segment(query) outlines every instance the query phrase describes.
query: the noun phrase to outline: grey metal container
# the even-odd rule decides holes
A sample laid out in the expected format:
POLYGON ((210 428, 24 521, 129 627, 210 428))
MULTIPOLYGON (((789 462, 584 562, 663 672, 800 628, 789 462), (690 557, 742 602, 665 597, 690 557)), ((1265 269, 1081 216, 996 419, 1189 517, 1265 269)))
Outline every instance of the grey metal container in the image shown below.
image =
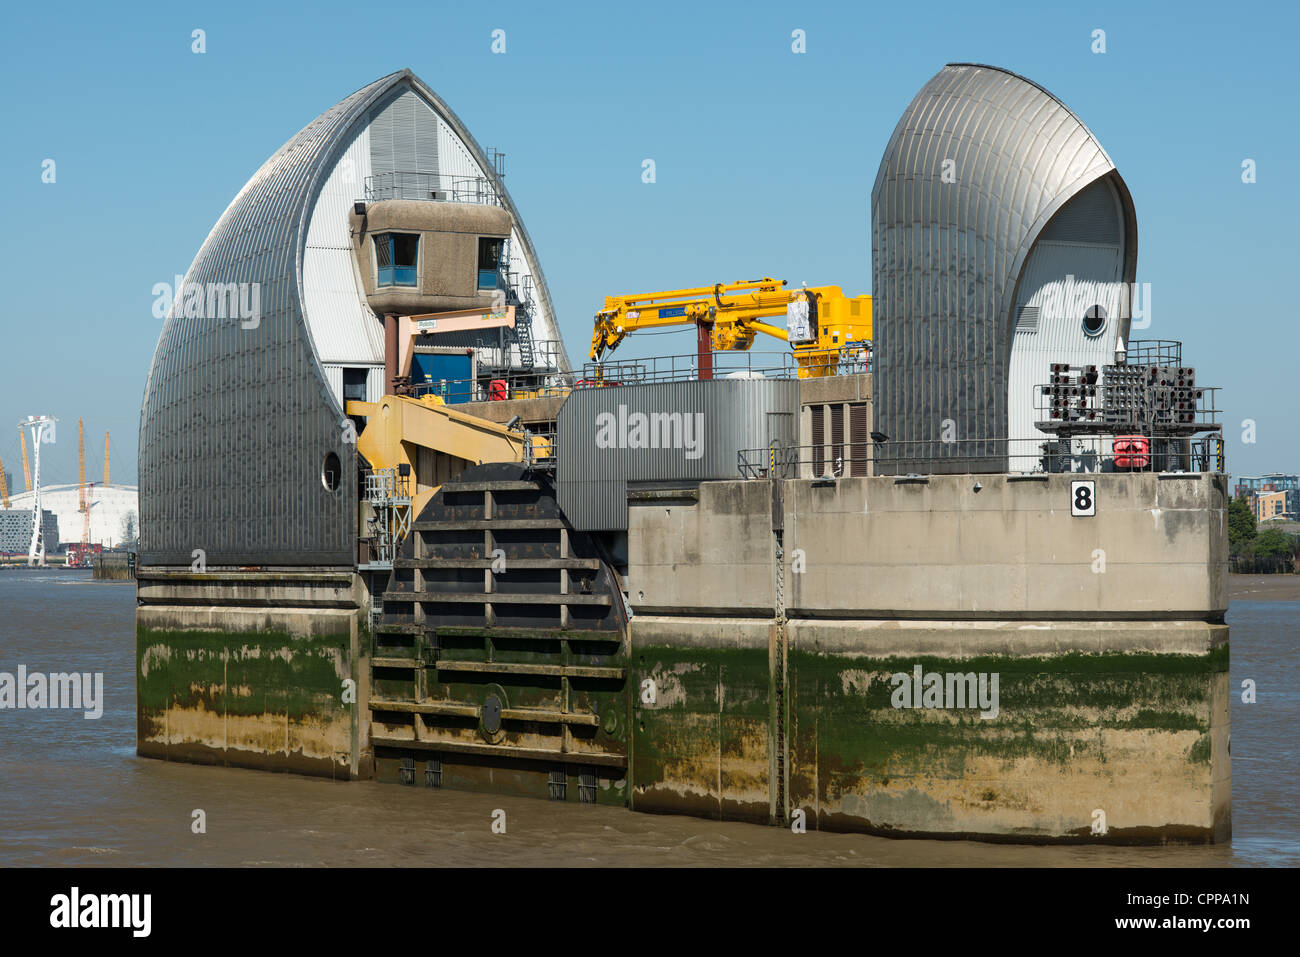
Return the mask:
POLYGON ((737 478, 737 452, 746 449, 797 445, 800 384, 796 379, 723 379, 584 389, 573 392, 562 406, 557 421, 557 498, 568 520, 577 528, 587 530, 626 530, 628 483, 737 478), (636 432, 643 421, 644 432, 636 432))

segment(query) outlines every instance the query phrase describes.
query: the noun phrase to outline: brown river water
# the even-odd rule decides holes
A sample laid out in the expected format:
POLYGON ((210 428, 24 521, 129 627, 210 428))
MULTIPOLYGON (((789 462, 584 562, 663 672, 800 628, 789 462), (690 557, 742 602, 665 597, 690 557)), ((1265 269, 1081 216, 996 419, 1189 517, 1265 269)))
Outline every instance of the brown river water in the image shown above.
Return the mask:
POLYGON ((1249 677, 1258 683, 1258 703, 1247 706, 1235 695, 1232 716, 1233 838, 1231 845, 1151 848, 991 845, 960 841, 905 841, 851 834, 793 833, 789 829, 635 813, 621 809, 360 782, 342 783, 290 775, 170 763, 136 757, 134 707, 134 584, 90 581, 88 571, 0 569, 0 672, 103 672, 103 717, 88 721, 80 711, 0 710, 0 865, 331 866, 509 866, 1220 866, 1300 865, 1300 802, 1296 742, 1300 721, 1300 601, 1232 600, 1230 612, 1233 688, 1249 677), (206 814, 206 834, 191 833, 193 810, 206 814), (495 810, 506 811, 506 834, 492 832, 495 810))

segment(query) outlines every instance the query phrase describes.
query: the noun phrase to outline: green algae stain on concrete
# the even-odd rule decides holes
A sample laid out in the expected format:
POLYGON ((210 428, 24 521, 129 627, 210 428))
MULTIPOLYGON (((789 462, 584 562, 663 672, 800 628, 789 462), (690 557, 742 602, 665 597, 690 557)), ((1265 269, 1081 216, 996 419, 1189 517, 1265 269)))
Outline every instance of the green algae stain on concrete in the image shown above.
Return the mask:
POLYGON ((1226 668, 1227 648, 1204 655, 1074 654, 1055 656, 946 659, 923 656, 882 659, 791 651, 789 664, 796 722, 803 728, 816 715, 818 753, 830 754, 845 768, 889 775, 926 768, 933 772, 963 773, 967 758, 985 756, 1009 760, 1030 755, 1061 765, 1076 759, 1080 751, 1096 751, 1100 745, 1087 734, 1103 729, 1207 732, 1212 675, 1226 668), (902 674, 911 683, 918 665, 922 674, 998 676, 996 716, 981 718, 979 707, 951 708, 894 707, 895 674, 902 674))
POLYGON ((791 759, 793 799, 811 810, 819 825, 897 833, 1012 833, 1023 837, 1060 836, 1050 808, 1069 807, 1072 831, 1085 822, 1093 806, 1109 804, 1142 819, 1134 826, 1159 827, 1172 823, 1206 834, 1210 822, 1204 813, 1178 798, 1163 800, 1177 790, 1207 792, 1212 693, 1215 679, 1227 670, 1227 646, 1198 656, 1118 653, 948 659, 925 656, 874 658, 792 651, 790 658, 792 720, 795 728, 791 759), (923 675, 998 675, 997 714, 981 718, 980 707, 895 707, 894 688, 912 684, 918 664, 923 675), (1144 818, 1134 804, 1149 795, 1152 814, 1144 818), (890 680, 900 673, 908 682, 890 680))
MULTIPOLYGON (((1059 838, 1083 825, 1098 802, 1109 803, 1132 827, 1175 827, 1199 835, 1209 826, 1193 796, 1207 791, 1214 682, 1227 672, 1227 645, 1199 655, 1115 653, 959 658, 902 655, 883 658, 790 650, 787 669, 789 806, 804 808, 816 826, 893 833, 1018 835, 1026 839, 1059 838), (998 675, 997 714, 983 719, 978 706, 963 709, 894 707, 892 674, 912 675, 919 664, 923 674, 998 675), (1132 805, 1158 793, 1150 816, 1132 805), (1163 800, 1181 789, 1194 798, 1163 800), (1070 808, 1066 828, 1059 807, 1070 808)), ((766 648, 638 647, 634 688, 651 678, 658 696, 653 705, 634 701, 633 804, 640 809, 681 811, 715 817, 756 816, 765 785, 771 794, 775 735, 770 662, 766 648)))
POLYGON ((274 631, 246 632, 153 629, 137 627, 137 723, 138 753, 147 756, 348 777, 355 748, 356 693, 345 695, 345 690, 356 691, 357 674, 348 633, 302 637, 274 631))
POLYGON ((181 702, 223 707, 228 714, 254 715, 266 710, 268 699, 274 702, 277 710, 300 716, 331 709, 341 702, 343 680, 351 677, 349 635, 301 638, 275 632, 241 633, 195 631, 161 631, 141 628, 137 640, 139 706, 155 710, 181 702))
POLYGON ((770 746, 771 718, 768 652, 766 648, 735 649, 647 647, 636 648, 631 694, 637 695, 632 702, 632 804, 635 809, 689 813, 704 817, 766 821, 770 812, 770 746))

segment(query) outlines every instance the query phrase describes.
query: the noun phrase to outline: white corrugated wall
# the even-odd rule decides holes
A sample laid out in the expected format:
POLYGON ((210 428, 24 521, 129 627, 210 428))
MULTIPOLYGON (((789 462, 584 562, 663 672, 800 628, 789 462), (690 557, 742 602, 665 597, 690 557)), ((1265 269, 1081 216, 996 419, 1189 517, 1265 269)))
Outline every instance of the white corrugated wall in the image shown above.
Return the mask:
POLYGON ((365 126, 350 144, 329 175, 313 210, 309 225, 303 272, 303 301, 307 324, 319 359, 324 364, 364 365, 383 362, 383 333, 381 324, 366 304, 363 291, 358 288, 348 218, 353 202, 363 198, 366 178, 371 174, 369 128, 365 126))
MULTIPOLYGON (((1099 367, 1113 363, 1121 321, 1121 309, 1128 309, 1121 287, 1122 253, 1119 245, 1071 243, 1040 240, 1035 246, 1024 270, 1017 316, 1022 316, 1026 307, 1038 310, 1037 329, 1017 328, 1012 342, 1008 398, 1008 435, 1009 439, 1050 438, 1033 425, 1039 416, 1033 387, 1050 382, 1050 364, 1063 361, 1075 368, 1093 363, 1099 367), (1062 310, 1051 305, 1065 295, 1068 288, 1067 276, 1072 276, 1074 283, 1099 282, 1101 295, 1092 298, 1082 309, 1074 302, 1062 310), (1084 310, 1094 303, 1102 306, 1108 318, 1101 333, 1090 338, 1083 329, 1084 310)), ((1034 462, 1018 457, 1009 463, 1012 470, 1030 470, 1034 462)), ((1028 453, 1031 442, 1015 443, 1011 451, 1028 453)))

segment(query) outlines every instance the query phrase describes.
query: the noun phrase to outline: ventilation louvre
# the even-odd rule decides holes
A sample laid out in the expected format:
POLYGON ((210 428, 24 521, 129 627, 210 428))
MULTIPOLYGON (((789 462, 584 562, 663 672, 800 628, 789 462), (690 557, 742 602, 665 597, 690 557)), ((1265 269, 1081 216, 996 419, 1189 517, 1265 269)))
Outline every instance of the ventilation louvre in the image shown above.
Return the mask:
POLYGON ((1039 307, 1034 305, 1022 305, 1020 309, 1015 331, 1018 333, 1035 333, 1038 331, 1039 319, 1039 307))

